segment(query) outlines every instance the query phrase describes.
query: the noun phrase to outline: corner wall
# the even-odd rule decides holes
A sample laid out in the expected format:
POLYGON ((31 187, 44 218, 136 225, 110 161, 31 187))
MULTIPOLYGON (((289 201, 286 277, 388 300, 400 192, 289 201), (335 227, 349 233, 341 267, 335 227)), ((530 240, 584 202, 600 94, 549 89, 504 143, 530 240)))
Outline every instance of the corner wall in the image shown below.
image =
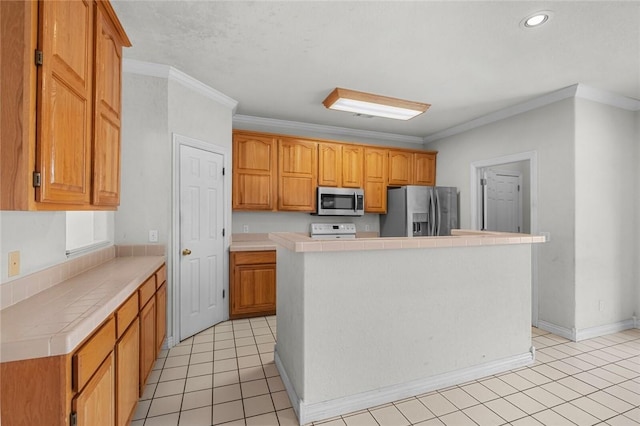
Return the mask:
MULTIPOLYGON (((182 82, 192 83, 187 77, 172 68, 164 77, 146 75, 133 68, 134 72, 123 72, 122 188, 121 193, 121 204, 115 215, 115 243, 119 245, 148 244, 148 230, 158 230, 158 244, 166 244, 167 272, 168 284, 167 335, 170 343, 178 343, 176 315, 173 309, 177 307, 177 289, 174 280, 172 246, 173 172, 173 133, 223 147, 231 156, 231 125, 232 109, 182 82), (174 81, 175 74, 181 81, 174 81)), ((230 227, 231 207, 231 181, 229 172, 226 191, 229 198, 225 212, 226 226, 230 227)), ((228 277, 226 273, 224 286, 228 289, 228 277)))
POLYGON ((575 210, 574 205, 575 194, 574 151, 574 98, 569 98, 425 145, 426 149, 438 150, 437 181, 439 185, 456 186, 460 193, 460 218, 461 228, 469 228, 471 223, 469 176, 471 163, 529 151, 536 151, 538 159, 538 229, 531 229, 532 234, 544 231, 551 233, 551 241, 538 246, 538 281, 539 319, 570 330, 575 326, 574 227, 575 210))
POLYGON ((635 295, 637 291, 637 264, 640 257, 636 243, 636 231, 639 219, 636 193, 638 185, 638 142, 634 112, 582 99, 576 99, 575 190, 575 214, 576 327, 579 338, 581 333, 590 333, 586 329, 619 324, 632 318, 636 309, 635 295))

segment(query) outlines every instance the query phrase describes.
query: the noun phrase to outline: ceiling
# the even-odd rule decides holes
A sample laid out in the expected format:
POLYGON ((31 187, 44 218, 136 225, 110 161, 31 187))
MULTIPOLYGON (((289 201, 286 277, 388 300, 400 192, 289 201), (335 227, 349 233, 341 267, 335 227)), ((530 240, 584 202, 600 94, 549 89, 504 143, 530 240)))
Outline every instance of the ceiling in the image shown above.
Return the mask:
POLYGON ((170 65, 239 102, 236 114, 249 116, 388 133, 423 138, 490 113, 578 83, 640 100, 640 2, 590 1, 301 1, 156 1, 112 0, 113 5, 133 45, 123 53, 126 58, 170 65), (335 87, 339 87, 432 104, 426 113, 408 121, 360 117, 349 113, 325 109, 321 102, 335 87), (523 18, 539 10, 552 11, 551 19, 540 28, 526 29, 519 25, 523 18))

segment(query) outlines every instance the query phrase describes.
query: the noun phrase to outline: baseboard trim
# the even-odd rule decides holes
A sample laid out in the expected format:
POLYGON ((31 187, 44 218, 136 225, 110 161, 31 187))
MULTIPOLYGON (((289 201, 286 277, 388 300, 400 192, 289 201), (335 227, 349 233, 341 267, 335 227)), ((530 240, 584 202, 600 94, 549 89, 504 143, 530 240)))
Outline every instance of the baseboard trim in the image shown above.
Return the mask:
POLYGON ((299 398, 289 379, 278 354, 276 345, 274 356, 275 363, 299 421, 301 425, 320 420, 395 401, 451 386, 529 365, 534 361, 534 351, 528 352, 503 359, 479 365, 408 382, 331 400, 314 403, 307 403, 299 398))
POLYGON ((622 331, 636 327, 637 321, 632 318, 627 320, 621 321, 615 323, 599 326, 581 329, 576 331, 576 341, 579 341, 597 337, 622 331))
POLYGON ((558 336, 566 338, 573 341, 576 341, 575 337, 576 337, 576 329, 570 329, 562 327, 539 319, 537 327, 541 329, 552 333, 558 336))
POLYGON ((640 328, 640 321, 635 317, 614 323, 599 326, 580 329, 570 329, 563 327, 541 320, 538 321, 538 328, 548 331, 556 335, 575 341, 579 341, 597 337, 622 331, 633 328, 640 328))

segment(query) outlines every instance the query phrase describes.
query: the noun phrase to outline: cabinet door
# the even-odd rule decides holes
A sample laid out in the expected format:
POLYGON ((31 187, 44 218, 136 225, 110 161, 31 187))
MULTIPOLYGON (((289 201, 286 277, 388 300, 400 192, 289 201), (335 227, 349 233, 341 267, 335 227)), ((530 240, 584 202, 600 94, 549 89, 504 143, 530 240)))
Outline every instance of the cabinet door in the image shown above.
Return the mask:
POLYGON ((414 184, 419 185, 435 186, 436 166, 436 153, 429 153, 415 152, 415 175, 414 184))
POLYGON ((279 140, 278 165, 279 186, 278 191, 278 210, 297 211, 306 211, 311 212, 315 211, 316 203, 317 171, 317 142, 287 138, 279 140))
POLYGON ((251 314, 260 314, 265 315, 275 313, 276 305, 276 271, 275 264, 265 264, 261 265, 241 265, 234 268, 233 292, 232 315, 251 314))
POLYGON ((93 157, 93 189, 92 202, 96 205, 116 207, 119 203, 120 177, 121 81, 121 64, 122 48, 117 33, 105 15, 101 7, 96 7, 95 21, 95 56, 94 111, 93 157))
POLYGON ((36 154, 36 171, 41 173, 41 186, 36 188, 36 201, 48 203, 75 204, 90 204, 91 162, 93 47, 93 1, 40 1, 40 27, 38 45, 43 54, 43 64, 38 67, 38 86, 40 90, 36 114, 38 140, 36 154))
POLYGON ((324 143, 318 143, 318 186, 341 187, 342 183, 342 147, 340 144, 324 143))
POLYGON ((140 338, 138 321, 134 321, 121 338, 116 345, 116 406, 117 426, 124 426, 128 425, 137 404, 139 393, 139 346, 140 338))
POLYGON ((113 426, 115 422, 115 369, 113 351, 104 361, 82 392, 75 397, 72 403, 72 410, 76 413, 77 419, 77 426, 113 426))
POLYGON ((166 296, 166 284, 163 284, 158 290, 156 294, 156 354, 156 358, 160 351, 166 336, 166 303, 167 305, 166 296))
POLYGON ((140 358, 139 395, 141 396, 148 376, 152 369, 156 358, 155 329, 156 313, 155 298, 152 297, 149 301, 143 308, 140 313, 140 358))
POLYGON ((364 150, 363 147, 355 145, 346 145, 342 145, 342 187, 361 188, 363 187, 363 154, 364 150))
POLYGON ((277 183, 276 179, 277 161, 276 141, 273 137, 236 133, 233 138, 233 176, 232 207, 236 210, 276 210, 276 199, 277 183))
POLYGON ((387 204, 386 200, 387 196, 387 175, 388 151, 384 149, 365 148, 365 161, 364 165, 365 169, 365 212, 378 213, 385 213, 387 204))
POLYGON ((413 182, 413 164, 414 160, 413 153, 409 152, 390 150, 389 155, 388 171, 389 175, 389 185, 411 185, 413 182))

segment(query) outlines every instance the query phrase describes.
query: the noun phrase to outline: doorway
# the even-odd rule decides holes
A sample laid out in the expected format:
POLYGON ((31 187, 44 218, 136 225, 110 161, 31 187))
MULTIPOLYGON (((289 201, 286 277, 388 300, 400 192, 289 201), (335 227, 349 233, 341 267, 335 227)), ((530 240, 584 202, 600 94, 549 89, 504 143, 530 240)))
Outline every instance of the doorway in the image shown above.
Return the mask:
POLYGON ((225 308, 224 304, 228 279, 228 260, 225 248, 228 238, 225 234, 226 188, 224 180, 224 170, 226 151, 221 147, 174 134, 174 220, 173 256, 175 290, 173 298, 174 313, 174 335, 181 341, 222 321, 225 317, 225 308))
MULTIPOLYGON (((521 232, 535 235, 539 232, 537 218, 537 181, 537 151, 531 151, 473 162, 470 166, 470 195, 471 229, 481 230, 487 224, 483 220, 489 216, 484 210, 485 206, 484 199, 486 188, 482 183, 488 170, 494 173, 501 171, 505 174, 520 174, 522 179, 520 185, 521 211, 522 219, 521 232)), ((532 248, 532 281, 531 285, 532 297, 532 325, 537 327, 538 321, 538 257, 537 253, 538 247, 534 244, 532 248)))
POLYGON ((529 233, 529 227, 523 227, 523 206, 522 191, 524 186, 522 172, 509 169, 511 165, 516 166, 527 162, 520 162, 503 165, 498 169, 492 167, 483 169, 480 173, 484 176, 480 183, 483 187, 481 204, 483 208, 478 211, 481 216, 481 229, 488 231, 510 232, 517 233, 529 233))

